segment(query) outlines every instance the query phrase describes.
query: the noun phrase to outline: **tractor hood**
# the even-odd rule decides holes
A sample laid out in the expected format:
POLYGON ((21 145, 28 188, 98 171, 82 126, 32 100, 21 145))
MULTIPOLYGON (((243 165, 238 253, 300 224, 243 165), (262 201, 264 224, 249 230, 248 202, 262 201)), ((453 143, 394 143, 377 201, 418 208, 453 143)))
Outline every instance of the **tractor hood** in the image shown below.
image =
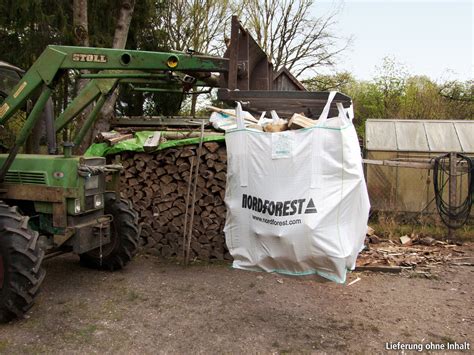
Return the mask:
MULTIPOLYGON (((4 182, 6 184, 27 184, 69 188, 79 187, 80 184, 79 179, 80 177, 77 172, 79 164, 96 166, 105 164, 105 158, 97 157, 81 157, 77 156, 69 157, 65 157, 62 155, 44 155, 18 154, 12 165, 6 175, 4 182)), ((0 154, 0 166, 3 164, 8 155, 6 154, 0 154)))

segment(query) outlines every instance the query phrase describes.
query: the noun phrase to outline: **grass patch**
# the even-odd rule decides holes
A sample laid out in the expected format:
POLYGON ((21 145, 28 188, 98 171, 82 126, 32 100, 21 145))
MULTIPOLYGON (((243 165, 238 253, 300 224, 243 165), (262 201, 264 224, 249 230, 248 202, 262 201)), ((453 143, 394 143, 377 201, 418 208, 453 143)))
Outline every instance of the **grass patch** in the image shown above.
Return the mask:
POLYGON ((80 337, 88 337, 92 336, 95 331, 97 330, 97 326, 95 325, 90 325, 77 331, 77 335, 80 337))
POLYGON ((134 290, 128 290, 127 294, 127 298, 126 298, 128 302, 143 301, 148 301, 148 297, 134 290))
POLYGON ((133 290, 132 290, 128 292, 127 297, 127 301, 132 302, 139 300, 140 300, 140 294, 137 292, 133 290))
POLYGON ((439 280, 440 278, 438 275, 429 273, 419 272, 411 272, 408 277, 414 279, 426 279, 435 280, 439 280))
POLYGON ((457 341, 452 338, 448 336, 441 336, 440 339, 442 342, 447 343, 451 343, 451 344, 456 342, 457 341))
MULTIPOLYGON (((445 240, 448 236, 448 230, 436 215, 424 216, 417 215, 410 216, 407 214, 398 214, 384 213, 380 212, 370 218, 369 225, 375 230, 375 234, 386 239, 397 239, 404 235, 416 235, 423 237, 429 236, 438 240, 445 240)), ((456 230, 456 241, 474 241, 474 225, 468 222, 462 227, 456 230)))
POLYGON ((70 344, 71 343, 87 343, 89 344, 93 342, 93 337, 92 337, 98 328, 96 324, 90 324, 80 328, 68 329, 64 334, 58 334, 62 339, 66 343, 70 344))
POLYGON ((7 353, 6 349, 7 350, 9 346, 9 341, 7 340, 0 340, 0 353, 7 353))
POLYGON ((103 301, 100 311, 96 313, 96 317, 93 318, 97 320, 97 321, 105 319, 110 319, 116 321, 121 321, 124 319, 124 315, 122 310, 118 307, 117 302, 112 300, 106 300, 104 303, 103 301))

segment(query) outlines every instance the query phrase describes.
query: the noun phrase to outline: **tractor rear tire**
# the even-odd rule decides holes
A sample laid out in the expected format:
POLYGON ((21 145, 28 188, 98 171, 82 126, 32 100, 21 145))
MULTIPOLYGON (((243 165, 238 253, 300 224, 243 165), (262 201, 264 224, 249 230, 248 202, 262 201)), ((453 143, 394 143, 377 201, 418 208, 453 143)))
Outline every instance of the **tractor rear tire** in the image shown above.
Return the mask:
POLYGON ((100 255, 100 247, 80 255, 80 262, 82 266, 97 269, 110 270, 112 271, 121 269, 131 260, 138 250, 139 237, 138 220, 138 214, 133 208, 130 201, 117 198, 116 193, 105 193, 105 214, 111 214, 113 217, 110 230, 110 243, 106 244, 102 246, 102 259, 100 255))
POLYGON ((5 323, 22 316, 31 308, 38 293, 45 276, 45 271, 41 266, 44 255, 44 251, 40 249, 38 241, 39 236, 37 232, 31 230, 28 226, 28 217, 23 216, 18 212, 16 207, 11 207, 0 201, 0 323, 5 323))

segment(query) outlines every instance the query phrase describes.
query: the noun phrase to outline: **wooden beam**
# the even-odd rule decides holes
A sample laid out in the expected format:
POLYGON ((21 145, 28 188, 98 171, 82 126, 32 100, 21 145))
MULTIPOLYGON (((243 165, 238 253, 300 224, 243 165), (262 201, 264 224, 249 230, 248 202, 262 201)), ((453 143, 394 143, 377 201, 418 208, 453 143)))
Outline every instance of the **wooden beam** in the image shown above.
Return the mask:
POLYGON ((434 164, 432 163, 426 163, 414 162, 404 161, 382 160, 363 159, 363 163, 365 164, 374 165, 378 165, 394 167, 404 167, 408 168, 427 169, 432 169, 434 164))

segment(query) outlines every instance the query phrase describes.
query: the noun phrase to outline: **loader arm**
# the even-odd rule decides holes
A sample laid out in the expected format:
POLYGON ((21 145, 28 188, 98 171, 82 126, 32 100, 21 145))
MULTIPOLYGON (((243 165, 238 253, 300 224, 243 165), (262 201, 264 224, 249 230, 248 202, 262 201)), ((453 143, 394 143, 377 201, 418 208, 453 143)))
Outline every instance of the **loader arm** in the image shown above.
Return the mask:
MULTIPOLYGON (((102 95, 108 96, 118 85, 129 84, 143 84, 154 85, 166 83, 170 83, 171 79, 167 74, 148 73, 143 71, 133 70, 104 70, 94 74, 87 74, 81 75, 81 78, 92 79, 79 93, 67 107, 64 112, 59 115, 55 122, 55 131, 58 132, 66 126, 70 122, 91 103, 97 100, 102 95)), ((215 83, 207 83, 196 79, 193 85, 198 86, 208 86, 215 83)), ((146 88, 142 91, 153 91, 153 88, 146 88)), ((179 83, 175 77, 174 82, 172 81, 175 85, 179 83)))
MULTIPOLYGON (((188 72, 228 72, 228 59, 223 58, 179 53, 170 53, 85 47, 59 46, 48 46, 12 91, 12 95, 8 97, 0 108, 0 124, 3 125, 25 102, 36 91, 42 86, 53 87, 55 81, 65 70, 72 69, 80 70, 84 69, 91 70, 136 70, 148 72, 166 70, 188 72)), ((123 73, 123 78, 128 74, 123 73)), ((115 74, 111 73, 116 78, 115 74)))
POLYGON ((56 82, 67 69, 83 70, 111 71, 98 74, 98 78, 91 81, 58 119, 55 125, 56 131, 60 130, 88 105, 97 100, 96 105, 75 140, 79 140, 90 129, 107 96, 116 86, 120 78, 126 78, 130 71, 139 71, 152 74, 158 71, 203 72, 228 72, 228 59, 207 56, 178 53, 169 53, 116 49, 63 46, 48 46, 27 72, 5 100, 0 108, 0 128, 22 107, 28 99, 41 90, 40 95, 17 137, 14 145, 11 149, 8 157, 0 169, 0 182, 1 182, 21 147, 27 139, 40 116, 56 82), (122 71, 121 74, 113 71, 122 71), (109 78, 103 77, 105 73, 109 78))

